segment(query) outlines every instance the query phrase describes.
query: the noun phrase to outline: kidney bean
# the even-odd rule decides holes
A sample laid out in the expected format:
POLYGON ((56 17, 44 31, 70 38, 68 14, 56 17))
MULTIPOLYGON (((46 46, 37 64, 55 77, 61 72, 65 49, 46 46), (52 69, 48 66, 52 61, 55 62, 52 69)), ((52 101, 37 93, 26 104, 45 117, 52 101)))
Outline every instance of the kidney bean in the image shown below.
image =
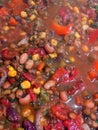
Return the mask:
POLYGON ((20 64, 24 64, 27 60, 28 58, 28 54, 27 53, 23 53, 20 57, 19 62, 20 60, 20 64))
POLYGON ((49 43, 48 43, 46 44, 45 45, 45 50, 49 53, 53 53, 55 50, 52 46, 51 47, 49 43))
POLYGON ((55 86, 55 81, 54 80, 50 80, 46 82, 44 86, 45 89, 49 89, 54 86, 55 86))
POLYGON ((68 97, 66 91, 61 91, 60 94, 60 98, 64 101, 66 102, 68 99, 68 97))
POLYGON ((32 68, 34 64, 33 60, 28 60, 25 65, 26 70, 27 69, 31 69, 32 68))
POLYGON ((19 99, 19 103, 22 105, 26 105, 30 103, 31 99, 29 94, 24 97, 19 99))

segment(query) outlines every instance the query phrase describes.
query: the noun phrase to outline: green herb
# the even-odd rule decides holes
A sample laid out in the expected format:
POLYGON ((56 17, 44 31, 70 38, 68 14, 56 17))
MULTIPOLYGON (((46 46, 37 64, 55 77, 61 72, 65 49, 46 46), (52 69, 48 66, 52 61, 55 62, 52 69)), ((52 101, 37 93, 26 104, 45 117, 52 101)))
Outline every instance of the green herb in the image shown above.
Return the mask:
POLYGON ((98 22, 93 22, 91 26, 93 28, 98 28, 98 22))
POLYGON ((98 6, 97 4, 95 8, 96 10, 97 12, 98 10, 98 6))
POLYGON ((96 123, 98 123, 98 120, 96 120, 96 123))
POLYGON ((44 116, 47 116, 49 114, 49 110, 48 109, 44 112, 44 116))
POLYGON ((40 97, 41 95, 41 98, 47 102, 49 101, 49 95, 46 90, 42 89, 41 92, 40 97))

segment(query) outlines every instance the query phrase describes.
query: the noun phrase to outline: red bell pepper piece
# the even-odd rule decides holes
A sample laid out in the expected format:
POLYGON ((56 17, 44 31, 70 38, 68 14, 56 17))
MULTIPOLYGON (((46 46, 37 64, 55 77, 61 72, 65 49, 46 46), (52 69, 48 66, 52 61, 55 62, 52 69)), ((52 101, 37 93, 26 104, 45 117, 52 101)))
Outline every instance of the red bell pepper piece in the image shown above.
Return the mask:
POLYGON ((90 33, 89 39, 89 43, 93 43, 97 40, 98 36, 98 29, 94 30, 90 33))
POLYGON ((56 34, 61 35, 66 35, 70 33, 72 29, 73 25, 72 23, 69 24, 65 26, 61 25, 57 24, 59 23, 53 22, 52 27, 56 34))
POLYGON ((35 102, 37 100, 37 96, 33 91, 32 89, 29 89, 28 92, 30 94, 31 100, 35 102))
POLYGON ((97 75, 98 75, 96 71, 94 70, 90 70, 92 71, 88 72, 88 77, 89 75, 90 80, 92 80, 96 79, 97 75))
POLYGON ((9 21, 9 24, 13 26, 17 26, 18 24, 18 23, 12 16, 9 21))

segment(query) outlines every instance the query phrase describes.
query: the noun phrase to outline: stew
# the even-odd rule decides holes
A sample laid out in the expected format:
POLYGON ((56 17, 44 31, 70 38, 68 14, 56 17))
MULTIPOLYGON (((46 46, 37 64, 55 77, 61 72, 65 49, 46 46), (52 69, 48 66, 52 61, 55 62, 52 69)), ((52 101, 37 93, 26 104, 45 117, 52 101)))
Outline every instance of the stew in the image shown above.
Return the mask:
POLYGON ((98 130, 98 0, 30 0, 1 0, 0 3, 0 71, 0 130, 67 130, 98 130))

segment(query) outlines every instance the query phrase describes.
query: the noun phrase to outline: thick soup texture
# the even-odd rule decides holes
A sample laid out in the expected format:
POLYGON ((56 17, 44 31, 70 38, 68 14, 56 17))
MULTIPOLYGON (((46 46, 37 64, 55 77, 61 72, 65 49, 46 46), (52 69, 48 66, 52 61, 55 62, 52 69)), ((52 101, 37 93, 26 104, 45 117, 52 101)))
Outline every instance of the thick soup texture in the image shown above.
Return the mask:
POLYGON ((98 0, 1 0, 0 3, 0 130, 98 130, 98 0))

